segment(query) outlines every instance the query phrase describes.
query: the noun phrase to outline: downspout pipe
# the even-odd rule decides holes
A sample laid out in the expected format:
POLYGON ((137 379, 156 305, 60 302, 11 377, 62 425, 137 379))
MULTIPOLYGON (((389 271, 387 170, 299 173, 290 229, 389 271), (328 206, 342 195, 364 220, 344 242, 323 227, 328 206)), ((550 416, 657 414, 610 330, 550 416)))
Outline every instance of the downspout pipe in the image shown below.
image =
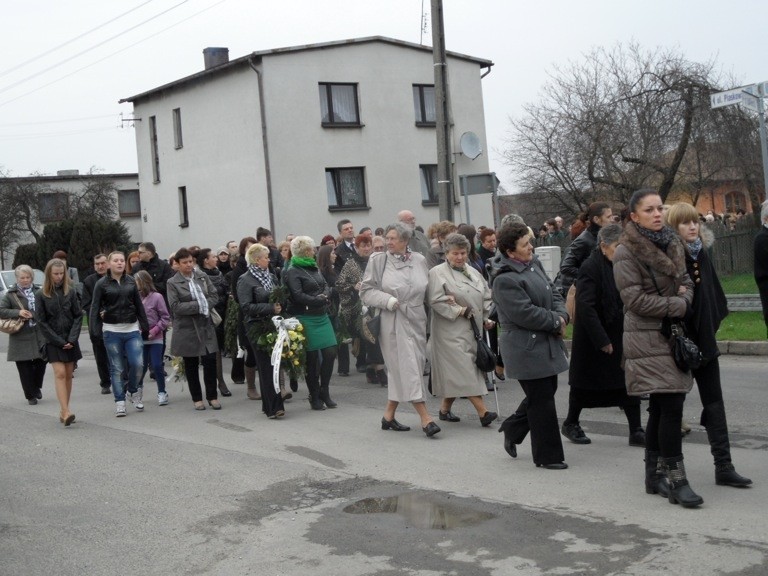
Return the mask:
POLYGON ((248 58, 249 67, 257 74, 259 106, 261 124, 262 146, 263 148, 268 209, 269 223, 269 228, 273 235, 277 234, 275 227, 273 193, 272 188, 267 126, 266 119, 262 71, 259 70, 253 58, 248 58))

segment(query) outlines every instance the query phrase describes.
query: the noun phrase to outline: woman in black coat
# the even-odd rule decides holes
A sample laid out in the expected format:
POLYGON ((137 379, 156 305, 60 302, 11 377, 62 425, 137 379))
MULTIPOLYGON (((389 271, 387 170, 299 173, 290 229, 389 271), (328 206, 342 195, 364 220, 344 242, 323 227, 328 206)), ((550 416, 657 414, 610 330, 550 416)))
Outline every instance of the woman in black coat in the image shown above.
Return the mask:
POLYGON ((597 245, 597 234, 603 226, 613 223, 613 214, 609 205, 604 202, 595 202, 590 204, 587 210, 578 217, 587 227, 571 244, 562 260, 560 267, 560 278, 554 283, 560 286, 562 295, 566 297, 570 286, 576 281, 580 267, 597 245))
POLYGON ((686 267, 694 285, 693 314, 686 324, 689 337, 698 345, 703 358, 702 366, 692 372, 698 388, 703 407, 700 424, 705 426, 715 465, 716 484, 738 487, 745 487, 753 483, 750 479, 743 477, 736 472, 731 460, 729 438, 720 375, 716 334, 721 322, 728 315, 727 302, 714 267, 707 252, 713 241, 712 233, 707 229, 700 227, 698 214, 692 204, 678 203, 671 207, 666 221, 680 236, 686 245, 686 267))
POLYGON ((622 232, 621 225, 611 224, 600 229, 597 240, 597 247, 581 266, 576 284, 576 307, 569 374, 570 393, 568 414, 562 426, 562 434, 575 444, 588 444, 592 441, 585 435, 579 423, 579 417, 583 408, 619 406, 623 408, 629 425, 629 445, 634 446, 645 446, 645 433, 641 426, 640 407, 640 397, 627 395, 624 372, 622 367, 623 305, 613 276, 612 257, 622 232))

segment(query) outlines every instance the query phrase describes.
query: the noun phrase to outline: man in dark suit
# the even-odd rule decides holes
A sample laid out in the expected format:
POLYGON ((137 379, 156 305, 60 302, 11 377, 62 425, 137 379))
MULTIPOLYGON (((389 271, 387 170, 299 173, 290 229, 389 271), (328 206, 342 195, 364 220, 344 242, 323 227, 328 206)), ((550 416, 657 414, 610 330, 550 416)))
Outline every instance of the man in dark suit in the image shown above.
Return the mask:
POLYGON ((762 227, 760 231, 756 236, 754 242, 754 276, 759 290, 764 318, 768 332, 768 200, 762 204, 761 211, 761 219, 762 227))
MULTIPOLYGON (((104 341, 101 335, 95 335, 90 329, 91 324, 89 319, 89 335, 91 341, 100 381, 101 393, 105 395, 111 393, 111 379, 109 363, 104 341)), ((106 274, 108 267, 108 260, 105 254, 101 253, 93 256, 93 265, 95 272, 85 278, 83 282, 82 307, 86 316, 90 318, 90 312, 93 293, 96 282, 106 274)))
POLYGON ((336 247, 334 251, 337 257, 334 267, 337 274, 339 274, 347 260, 355 253, 354 242, 355 235, 354 226, 349 219, 342 219, 337 224, 337 228, 342 240, 336 247))

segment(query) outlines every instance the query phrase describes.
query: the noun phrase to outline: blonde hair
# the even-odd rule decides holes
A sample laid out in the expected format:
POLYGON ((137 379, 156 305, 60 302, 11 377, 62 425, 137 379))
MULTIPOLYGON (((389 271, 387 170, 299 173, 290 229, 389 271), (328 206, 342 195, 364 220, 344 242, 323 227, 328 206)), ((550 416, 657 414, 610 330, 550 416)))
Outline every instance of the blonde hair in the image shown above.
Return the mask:
POLYGON ((695 208, 692 205, 685 202, 681 202, 671 206, 666 216, 666 223, 677 233, 678 226, 689 222, 699 222, 699 215, 695 208))
POLYGON ((316 244, 312 238, 308 236, 296 236, 291 242, 291 251, 293 256, 304 257, 314 257, 316 244))
POLYGON ((269 254, 269 248, 261 244, 257 243, 249 247, 246 253, 246 262, 250 265, 256 265, 256 260, 266 255, 267 257, 269 254))
POLYGON ((44 296, 50 298, 53 296, 55 289, 55 284, 52 278, 52 274, 53 268, 62 268, 64 272, 62 284, 62 288, 65 295, 70 291, 71 284, 66 264, 64 261, 58 258, 49 259, 44 272, 44 280, 42 288, 42 292, 44 296))

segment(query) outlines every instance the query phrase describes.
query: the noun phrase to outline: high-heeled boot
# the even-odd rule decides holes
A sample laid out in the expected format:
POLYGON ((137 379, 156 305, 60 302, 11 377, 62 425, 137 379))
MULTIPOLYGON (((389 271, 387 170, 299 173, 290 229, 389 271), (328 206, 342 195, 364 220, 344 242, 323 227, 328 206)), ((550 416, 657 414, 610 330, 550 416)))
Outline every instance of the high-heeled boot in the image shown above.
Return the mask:
POLYGON ((647 494, 658 494, 665 498, 669 498, 669 487, 660 456, 659 451, 651 451, 645 450, 645 488, 647 494))
POLYGON ((232 394, 229 390, 225 381, 224 380, 223 371, 222 354, 219 350, 216 354, 216 370, 217 376, 218 388, 221 394, 226 397, 232 396, 232 394))
POLYGON ((319 385, 316 381, 314 382, 307 378, 306 383, 309 393, 309 402, 312 410, 325 410, 325 407, 323 401, 320 397, 320 392, 319 385))
POLYGON ((260 400, 261 396, 258 391, 256 387, 255 381, 256 373, 256 367, 245 366, 244 369, 247 387, 247 397, 252 400, 260 400))
POLYGON ((329 393, 329 384, 321 385, 319 391, 319 397, 327 408, 337 408, 337 403, 332 400, 329 393))
POLYGON ((388 379, 387 372, 383 369, 379 369, 375 371, 376 377, 381 387, 388 387, 388 379))
POLYGON ((369 368, 366 368, 366 380, 368 384, 373 384, 378 383, 377 373, 375 369, 371 367, 367 367, 369 368))
POLYGON ((674 504, 678 503, 685 507, 696 507, 703 504, 703 499, 693 491, 688 482, 683 461, 683 455, 681 454, 676 456, 663 459, 664 466, 667 472, 667 477, 669 485, 669 502, 674 504))
POLYGON ((719 401, 705 406, 702 412, 700 424, 705 427, 714 460, 716 484, 737 487, 745 487, 752 484, 752 480, 742 476, 736 472, 731 460, 731 456, 729 439, 726 416, 723 402, 719 401))
POLYGON ((499 429, 499 433, 504 433, 504 448, 507 453, 513 458, 517 458, 517 453, 516 446, 513 440, 510 428, 512 423, 509 418, 500 425, 499 429))

